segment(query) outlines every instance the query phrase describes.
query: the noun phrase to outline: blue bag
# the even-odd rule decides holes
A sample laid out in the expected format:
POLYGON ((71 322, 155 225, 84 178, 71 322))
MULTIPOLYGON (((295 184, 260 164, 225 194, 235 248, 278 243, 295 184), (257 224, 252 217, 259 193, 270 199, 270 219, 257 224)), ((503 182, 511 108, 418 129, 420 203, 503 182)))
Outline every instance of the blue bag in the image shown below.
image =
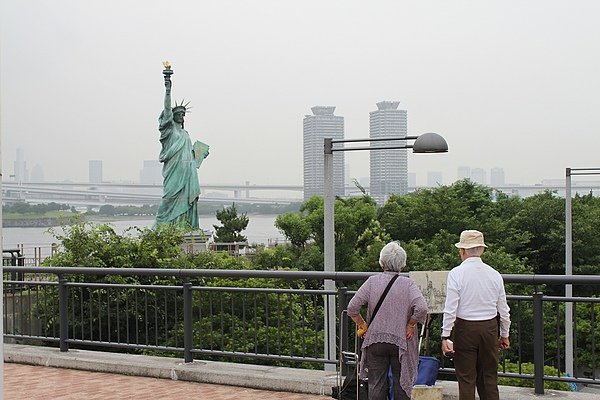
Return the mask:
POLYGON ((418 366, 417 377, 415 385, 424 385, 431 386, 435 385, 437 379, 440 362, 437 358, 428 356, 419 356, 419 362, 418 366))

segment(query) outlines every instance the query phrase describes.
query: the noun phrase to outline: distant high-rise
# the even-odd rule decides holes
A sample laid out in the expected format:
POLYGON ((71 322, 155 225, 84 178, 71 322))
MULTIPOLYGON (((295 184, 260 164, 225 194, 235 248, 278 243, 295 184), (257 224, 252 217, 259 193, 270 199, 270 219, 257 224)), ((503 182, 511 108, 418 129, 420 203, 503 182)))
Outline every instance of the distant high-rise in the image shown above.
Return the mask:
POLYGON ((427 186, 430 187, 437 187, 441 185, 443 185, 442 172, 438 171, 428 171, 427 176, 427 186))
POLYGON ((26 166, 26 162, 24 156, 24 150, 21 148, 17 148, 16 153, 16 158, 14 162, 14 177, 15 181, 21 183, 29 181, 29 173, 26 166))
POLYGON ((103 179, 103 169, 102 160, 89 160, 89 183, 93 183, 95 184, 102 183, 103 179))
POLYGON ((409 172, 408 175, 408 187, 411 188, 416 188, 417 184, 417 176, 415 172, 409 172))
MULTIPOLYGON (((383 205, 391 194, 406 194, 408 190, 408 172, 407 153, 406 149, 373 150, 369 152, 370 160, 370 189, 371 195, 379 205, 383 205)), ((407 137, 407 111, 398 109, 400 103, 396 101, 383 101, 376 104, 379 110, 370 112, 370 138, 375 139, 391 137, 407 137)), ((379 142, 371 142, 370 146, 372 149, 383 146, 399 145, 404 142, 392 141, 383 141, 379 142)))
POLYGON ((467 166, 459 166, 457 170, 457 180, 467 179, 471 179, 471 168, 467 166))
POLYGON ((163 183, 162 170, 162 164, 157 160, 143 160, 143 168, 140 172, 140 183, 143 184, 158 185, 163 183))
POLYGON ((505 177, 503 168, 495 167, 496 168, 491 168, 490 175, 490 182, 492 187, 497 187, 504 186, 505 184, 505 177))
POLYGON ((346 163, 344 165, 344 183, 347 184, 352 185, 354 188, 353 179, 351 175, 350 166, 350 165, 346 163))
POLYGON ((30 176, 30 180, 33 182, 44 182, 44 175, 42 167, 38 164, 36 164, 32 169, 30 176))
MULTIPOLYGON (((304 183, 304 199, 306 200, 315 195, 324 196, 324 138, 330 138, 337 140, 344 140, 344 117, 334 115, 335 106, 316 106, 311 108, 313 115, 305 115, 303 122, 303 161, 304 183)), ((333 152, 333 166, 334 194, 340 196, 344 196, 344 152, 333 152)))
POLYGON ((484 169, 480 168, 473 168, 471 171, 471 180, 476 183, 483 185, 486 185, 486 173, 484 169))

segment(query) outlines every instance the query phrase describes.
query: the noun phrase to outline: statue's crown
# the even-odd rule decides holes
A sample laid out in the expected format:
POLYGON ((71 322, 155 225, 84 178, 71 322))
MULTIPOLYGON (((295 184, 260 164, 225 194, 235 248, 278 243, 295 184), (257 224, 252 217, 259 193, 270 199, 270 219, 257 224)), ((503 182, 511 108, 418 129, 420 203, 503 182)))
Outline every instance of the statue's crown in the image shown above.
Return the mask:
POLYGON ((174 114, 180 112, 186 113, 189 108, 193 108, 188 106, 190 102, 188 100, 188 102, 184 104, 184 102, 183 98, 180 104, 177 104, 177 101, 175 101, 175 104, 172 108, 172 113, 174 114))

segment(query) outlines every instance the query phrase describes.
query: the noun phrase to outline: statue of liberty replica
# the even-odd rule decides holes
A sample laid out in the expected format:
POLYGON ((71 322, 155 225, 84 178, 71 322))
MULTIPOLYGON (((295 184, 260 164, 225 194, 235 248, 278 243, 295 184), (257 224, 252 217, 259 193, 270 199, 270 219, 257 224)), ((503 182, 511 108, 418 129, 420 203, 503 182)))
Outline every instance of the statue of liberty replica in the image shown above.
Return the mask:
POLYGON ((200 194, 200 188, 197 171, 203 161, 209 154, 209 146, 199 141, 192 144, 188 133, 184 128, 184 120, 189 103, 172 105, 171 100, 172 76, 173 72, 170 62, 165 61, 163 70, 165 89, 164 108, 159 118, 160 141, 162 148, 158 159, 163 165, 163 196, 157 212, 156 220, 154 227, 164 223, 177 225, 186 228, 195 230, 199 229, 198 214, 198 198, 200 194))

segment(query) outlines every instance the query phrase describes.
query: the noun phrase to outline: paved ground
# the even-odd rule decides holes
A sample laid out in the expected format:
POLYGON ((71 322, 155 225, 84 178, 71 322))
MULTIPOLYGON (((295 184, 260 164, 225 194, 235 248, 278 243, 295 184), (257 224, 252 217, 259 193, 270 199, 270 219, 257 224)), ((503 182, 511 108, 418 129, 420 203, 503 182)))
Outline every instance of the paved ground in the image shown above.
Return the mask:
MULTIPOLYGON (((336 384, 335 373, 321 370, 304 370, 291 368, 197 360, 191 363, 183 363, 181 359, 131 354, 73 350, 62 352, 55 348, 4 343, 5 364, 4 395, 5 400, 24 399, 30 400, 53 399, 191 399, 224 400, 234 399, 245 400, 253 399, 264 400, 328 400, 332 385, 336 384)), ((544 396, 536 396, 531 388, 521 388, 500 386, 500 399, 505 400, 557 399, 564 400, 596 400, 600 398, 598 391, 591 392, 589 387, 583 392, 562 392, 546 390, 544 396)), ((457 382, 437 381, 435 388, 441 388, 444 400, 458 400, 457 382)))
POLYGON ((228 386, 163 379, 84 371, 49 367, 4 363, 4 400, 88 399, 175 399, 179 400, 189 398, 219 400, 248 400, 252 399, 269 400, 325 400, 329 397, 315 395, 268 391, 228 386))

